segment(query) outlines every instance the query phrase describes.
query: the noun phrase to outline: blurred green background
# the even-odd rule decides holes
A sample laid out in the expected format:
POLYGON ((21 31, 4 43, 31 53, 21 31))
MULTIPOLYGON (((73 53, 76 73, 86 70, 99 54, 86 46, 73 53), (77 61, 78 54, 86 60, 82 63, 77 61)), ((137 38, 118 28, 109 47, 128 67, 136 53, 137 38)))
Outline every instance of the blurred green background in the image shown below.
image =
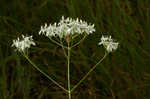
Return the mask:
POLYGON ((66 17, 78 18, 85 20, 89 23, 94 23, 96 28, 96 32, 88 37, 77 47, 72 51, 71 64, 71 86, 75 85, 88 71, 104 54, 104 48, 98 45, 101 36, 105 34, 110 35, 120 43, 118 50, 107 57, 96 69, 72 94, 72 99, 143 99, 150 99, 150 0, 0 0, 0 99, 67 99, 67 95, 63 91, 33 68, 31 64, 11 47, 12 41, 23 34, 26 35, 33 35, 36 42, 37 46, 30 49, 30 59, 36 63, 39 67, 66 88, 67 88, 67 75, 65 58, 61 48, 52 43, 49 39, 43 36, 39 36, 38 33, 40 29, 40 26, 46 23, 51 23, 58 22, 62 15, 66 17))

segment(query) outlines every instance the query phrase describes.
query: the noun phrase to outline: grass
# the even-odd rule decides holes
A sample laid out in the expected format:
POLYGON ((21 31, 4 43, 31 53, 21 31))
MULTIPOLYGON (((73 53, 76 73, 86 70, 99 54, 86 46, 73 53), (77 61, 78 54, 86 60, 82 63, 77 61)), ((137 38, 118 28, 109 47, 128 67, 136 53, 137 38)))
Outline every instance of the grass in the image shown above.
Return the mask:
POLYGON ((104 54, 104 49, 97 46, 102 34, 110 34, 120 42, 120 45, 118 50, 110 55, 105 60, 76 90, 72 93, 72 99, 134 99, 132 98, 141 99, 146 99, 150 97, 150 49, 149 42, 150 44, 150 1, 148 0, 75 0, 21 0, 6 1, 2 0, 0 3, 0 69, 0 99, 61 99, 66 99, 66 94, 38 72, 20 55, 15 52, 13 48, 11 48, 12 40, 23 34, 34 35, 38 47, 34 47, 30 50, 31 52, 30 57, 39 67, 51 76, 67 89, 67 85, 66 80, 67 80, 65 58, 60 47, 57 46, 44 37, 39 37, 38 32, 40 28, 45 22, 52 23, 59 20, 62 15, 75 18, 78 17, 96 25, 96 33, 88 37, 80 46, 75 48, 72 53, 71 68, 71 86, 75 85, 84 75, 104 54))

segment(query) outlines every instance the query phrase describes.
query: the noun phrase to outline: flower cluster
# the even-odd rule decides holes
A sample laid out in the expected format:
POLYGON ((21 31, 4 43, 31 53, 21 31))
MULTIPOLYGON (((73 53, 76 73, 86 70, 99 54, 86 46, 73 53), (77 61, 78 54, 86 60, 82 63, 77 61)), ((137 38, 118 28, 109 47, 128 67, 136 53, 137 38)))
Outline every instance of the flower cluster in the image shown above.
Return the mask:
POLYGON ((78 34, 82 34, 84 33, 88 35, 94 32, 95 32, 94 24, 92 25, 87 23, 87 22, 80 20, 77 18, 76 20, 71 18, 67 18, 65 19, 62 15, 62 18, 58 23, 50 24, 49 27, 46 23, 45 26, 41 26, 41 30, 39 31, 39 35, 42 34, 47 36, 48 37, 57 36, 61 38, 63 38, 64 36, 64 38, 68 36, 68 35, 71 36, 77 33, 78 34))
POLYGON ((26 36, 26 38, 23 34, 22 37, 24 39, 20 40, 19 37, 17 40, 13 40, 12 48, 13 46, 17 48, 18 51, 23 52, 28 48, 30 48, 31 45, 35 45, 35 43, 33 41, 32 36, 26 36))
MULTIPOLYGON (((74 35, 84 34, 88 35, 94 32, 95 32, 94 24, 92 25, 93 24, 88 24, 88 23, 77 18, 78 19, 66 18, 66 19, 62 16, 61 20, 57 23, 51 24, 48 26, 46 23, 45 26, 41 26, 41 30, 39 31, 39 35, 43 34, 44 35, 48 37, 58 36, 60 38, 65 38, 67 41, 67 37, 70 37, 74 35)), ((23 34, 22 37, 24 39, 20 40, 19 38, 15 40, 13 40, 13 44, 11 45, 16 47, 18 51, 22 51, 23 53, 26 49, 30 48, 31 45, 35 45, 34 40, 33 42, 32 36, 26 36, 26 38, 23 34)), ((114 40, 110 37, 112 36, 102 36, 101 38, 101 42, 99 42, 99 45, 103 45, 107 51, 107 52, 111 52, 117 49, 119 44, 118 42, 114 42, 114 40)))
POLYGON ((102 36, 101 39, 101 43, 100 41, 99 45, 103 45, 109 53, 110 52, 111 52, 117 49, 118 47, 119 42, 118 44, 118 42, 114 42, 114 40, 110 37, 112 36, 107 37, 109 36, 102 36))

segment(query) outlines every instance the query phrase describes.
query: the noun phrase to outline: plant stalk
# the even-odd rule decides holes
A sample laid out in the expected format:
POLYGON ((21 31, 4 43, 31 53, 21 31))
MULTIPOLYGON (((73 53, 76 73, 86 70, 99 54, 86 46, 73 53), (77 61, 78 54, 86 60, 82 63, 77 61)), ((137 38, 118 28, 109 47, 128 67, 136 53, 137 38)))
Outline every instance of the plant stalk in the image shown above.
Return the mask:
POLYGON ((71 91, 70 86, 70 54, 71 48, 70 47, 70 43, 68 41, 68 55, 67 59, 68 63, 66 64, 68 64, 67 68, 68 66, 68 73, 67 71, 68 79, 68 99, 71 99, 71 93, 70 89, 71 91))
POLYGON ((98 63, 97 61, 97 64, 90 69, 88 73, 87 71, 87 74, 74 86, 71 90, 71 92, 75 90, 87 77, 99 64, 104 60, 108 53, 106 51, 105 54, 101 60, 100 59, 98 63))
POLYGON ((49 76, 39 68, 29 59, 27 55, 23 54, 23 55, 32 65, 32 66, 45 76, 59 87, 66 92, 68 92, 68 90, 64 88, 64 87, 59 84, 49 76))

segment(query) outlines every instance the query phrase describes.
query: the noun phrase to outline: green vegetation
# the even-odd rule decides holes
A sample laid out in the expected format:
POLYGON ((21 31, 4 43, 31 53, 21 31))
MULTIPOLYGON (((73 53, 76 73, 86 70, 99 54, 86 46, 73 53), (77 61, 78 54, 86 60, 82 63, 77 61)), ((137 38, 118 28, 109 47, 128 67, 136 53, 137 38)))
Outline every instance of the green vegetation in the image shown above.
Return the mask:
POLYGON ((72 54, 71 67, 71 87, 75 85, 84 75, 86 73, 96 64, 98 60, 102 58, 104 54, 104 50, 98 43, 102 34, 108 34, 119 41, 120 45, 116 52, 109 55, 96 69, 72 94, 72 99, 145 99, 150 98, 150 28, 150 0, 1 0, 0 3, 0 99, 66 99, 67 94, 33 68, 29 62, 11 47, 12 41, 23 34, 34 35, 34 39, 36 42, 37 46, 30 49, 31 54, 29 54, 31 59, 44 71, 66 88, 67 88, 67 81, 65 57, 61 48, 53 43, 47 38, 38 35, 40 28, 40 26, 46 24, 43 22, 50 23, 57 22, 61 17, 63 15, 67 17, 79 18, 96 25, 96 32, 85 39, 79 46, 72 50, 72 54))

